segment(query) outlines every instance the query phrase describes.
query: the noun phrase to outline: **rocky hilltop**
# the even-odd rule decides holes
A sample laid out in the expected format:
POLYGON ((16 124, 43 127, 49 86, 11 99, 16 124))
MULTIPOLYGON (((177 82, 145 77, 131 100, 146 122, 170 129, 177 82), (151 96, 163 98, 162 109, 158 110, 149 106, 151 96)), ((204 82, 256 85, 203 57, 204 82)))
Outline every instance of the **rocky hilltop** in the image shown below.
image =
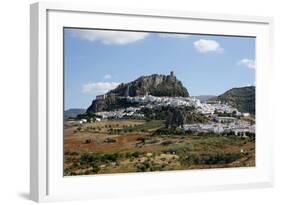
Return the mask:
POLYGON ((189 95, 188 91, 176 77, 172 71, 169 75, 163 75, 155 74, 148 76, 142 76, 135 80, 131 82, 127 83, 122 83, 115 89, 108 92, 108 94, 114 94, 118 96, 122 96, 126 97, 128 96, 133 97, 138 96, 142 96, 147 94, 155 96, 166 96, 173 97, 177 96, 188 97, 189 95))
POLYGON ((147 76, 142 76, 133 81, 126 83, 122 83, 116 88, 103 95, 97 96, 95 100, 92 101, 92 103, 87 110, 87 112, 97 112, 127 107, 131 105, 123 97, 131 97, 148 95, 159 96, 163 96, 174 97, 176 96, 189 97, 189 94, 187 90, 182 84, 176 77, 172 71, 169 75, 163 75, 155 74, 147 76))

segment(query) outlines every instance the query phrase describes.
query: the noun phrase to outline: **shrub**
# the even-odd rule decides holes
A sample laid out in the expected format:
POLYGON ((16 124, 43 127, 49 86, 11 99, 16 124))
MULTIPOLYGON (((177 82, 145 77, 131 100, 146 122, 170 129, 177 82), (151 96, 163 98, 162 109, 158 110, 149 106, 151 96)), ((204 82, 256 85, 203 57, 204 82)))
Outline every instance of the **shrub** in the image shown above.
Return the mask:
POLYGON ((134 152, 130 155, 136 158, 138 158, 140 154, 137 150, 136 152, 134 152))
POLYGON ((143 142, 144 144, 145 142, 145 138, 143 137, 139 137, 135 140, 143 142))
POLYGON ((103 161, 105 161, 116 162, 119 156, 119 154, 117 153, 107 153, 105 154, 101 157, 102 162, 103 161))
POLYGON ((142 164, 138 164, 137 167, 137 172, 145 172, 146 169, 144 165, 142 164))
POLYGON ((144 161, 143 163, 137 164, 137 172, 141 172, 150 171, 154 169, 151 167, 153 167, 152 163, 148 160, 144 161))
POLYGON ((97 173, 100 171, 100 167, 96 165, 92 166, 92 172, 96 174, 97 173))
POLYGON ((83 164, 95 163, 99 161, 99 156, 96 154, 92 154, 84 153, 80 158, 80 163, 83 164))
POLYGON ((173 144, 173 142, 169 140, 165 141, 164 140, 161 144, 161 145, 166 146, 171 145, 169 144, 173 144))
POLYGON ((84 143, 87 144, 89 144, 93 141, 90 139, 86 139, 84 143))
POLYGON ((158 139, 154 139, 146 141, 146 144, 154 144, 160 142, 160 140, 158 139))
POLYGON ((76 173, 72 171, 72 173, 71 171, 69 175, 72 176, 76 176, 77 174, 76 173))
POLYGON ((114 139, 112 138, 108 138, 103 141, 106 143, 115 143, 118 142, 114 139))

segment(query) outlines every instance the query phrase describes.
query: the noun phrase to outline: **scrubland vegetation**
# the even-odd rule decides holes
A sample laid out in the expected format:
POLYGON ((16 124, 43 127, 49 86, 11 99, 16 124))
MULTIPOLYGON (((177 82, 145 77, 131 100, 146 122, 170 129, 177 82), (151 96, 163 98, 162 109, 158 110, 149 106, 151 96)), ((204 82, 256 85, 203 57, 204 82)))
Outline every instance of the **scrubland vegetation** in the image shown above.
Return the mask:
POLYGON ((65 125, 64 134, 64 175, 68 176, 77 175, 103 174, 137 172, 160 171, 183 170, 192 169, 215 168, 240 167, 255 166, 255 137, 248 137, 236 136, 232 133, 221 135, 210 133, 197 133, 185 132, 181 129, 175 128, 166 128, 164 120, 139 120, 127 119, 125 120, 110 120, 99 122, 88 123, 81 125, 73 123, 65 125))

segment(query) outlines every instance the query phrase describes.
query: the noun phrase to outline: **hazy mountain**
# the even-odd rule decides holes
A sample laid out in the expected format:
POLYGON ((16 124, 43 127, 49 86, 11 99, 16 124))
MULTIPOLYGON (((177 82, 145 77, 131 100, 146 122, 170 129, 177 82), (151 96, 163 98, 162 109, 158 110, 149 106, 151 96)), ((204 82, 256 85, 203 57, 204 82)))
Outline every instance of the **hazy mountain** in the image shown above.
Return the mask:
POLYGON ((79 114, 86 112, 86 109, 78 108, 70 108, 72 109, 65 110, 64 113, 64 119, 68 119, 69 117, 74 118, 79 114))
POLYGON ((193 96, 195 97, 201 101, 203 103, 207 102, 207 101, 216 97, 218 96, 212 95, 201 95, 199 96, 193 96))

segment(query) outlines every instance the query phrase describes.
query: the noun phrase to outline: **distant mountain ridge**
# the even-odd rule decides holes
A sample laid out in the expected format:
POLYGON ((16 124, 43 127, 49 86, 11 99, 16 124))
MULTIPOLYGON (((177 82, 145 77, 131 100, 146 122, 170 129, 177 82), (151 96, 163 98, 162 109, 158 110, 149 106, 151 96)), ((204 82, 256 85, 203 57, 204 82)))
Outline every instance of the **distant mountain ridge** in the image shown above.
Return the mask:
POLYGON ((238 109, 238 111, 243 112, 247 112, 253 114, 255 114, 255 86, 244 86, 246 87, 233 88, 220 95, 217 97, 213 98, 213 100, 219 100, 223 103, 227 103, 238 109))
POLYGON ((212 95, 201 95, 197 96, 193 96, 195 97, 201 101, 203 103, 207 102, 208 100, 216 98, 218 96, 212 95))
POLYGON ((86 112, 86 109, 78 108, 70 108, 72 109, 65 110, 64 113, 64 119, 73 118, 74 118, 78 115, 82 113, 86 112))
POLYGON ((142 76, 133 81, 126 83, 122 83, 116 88, 108 92, 104 95, 97 96, 96 100, 93 100, 91 105, 88 107, 87 112, 97 112, 115 109, 122 108, 130 106, 123 97, 131 97, 148 95, 159 96, 163 96, 174 97, 178 96, 185 97, 189 97, 189 93, 186 88, 182 85, 181 81, 178 80, 173 71, 168 75, 164 75, 154 74, 147 76, 142 76))

